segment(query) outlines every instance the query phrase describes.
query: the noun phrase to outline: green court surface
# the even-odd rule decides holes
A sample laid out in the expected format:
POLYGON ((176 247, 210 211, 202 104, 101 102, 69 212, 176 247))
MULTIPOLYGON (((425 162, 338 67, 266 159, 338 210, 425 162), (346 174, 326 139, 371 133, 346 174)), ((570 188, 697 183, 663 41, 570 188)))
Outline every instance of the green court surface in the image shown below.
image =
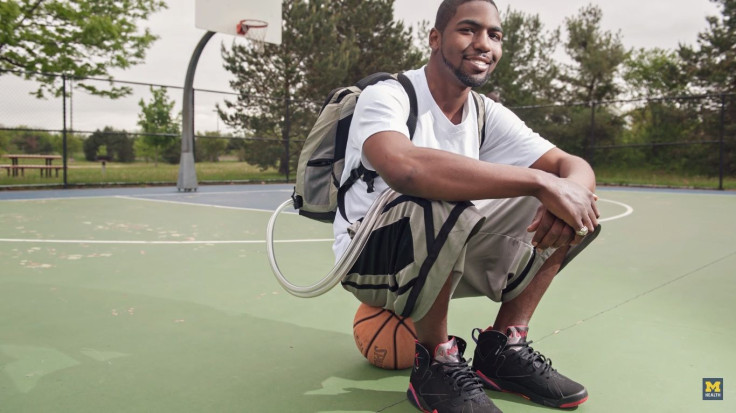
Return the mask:
MULTIPOLYGON (((276 282, 268 263, 264 238, 269 213, 292 193, 287 185, 201 187, 198 192, 178 193, 175 188, 0 192, 0 412, 416 412, 405 397, 409 371, 383 371, 368 364, 355 347, 351 325, 358 302, 339 287, 318 298, 302 299, 287 294, 276 282)), ((599 189, 600 207, 604 221, 601 236, 558 276, 538 309, 529 332, 535 348, 553 360, 553 367, 585 384, 591 396, 577 412, 736 412, 736 195, 711 192, 599 189), (703 378, 722 378, 723 400, 703 400, 703 378)), ((331 227, 289 214, 279 218, 276 235, 276 250, 283 272, 300 284, 317 280, 332 267, 331 227)), ((480 298, 452 301, 449 331, 469 341, 468 358, 475 347, 470 330, 490 324, 499 305, 480 298)), ((553 411, 512 395, 488 392, 498 406, 507 413, 553 411)))

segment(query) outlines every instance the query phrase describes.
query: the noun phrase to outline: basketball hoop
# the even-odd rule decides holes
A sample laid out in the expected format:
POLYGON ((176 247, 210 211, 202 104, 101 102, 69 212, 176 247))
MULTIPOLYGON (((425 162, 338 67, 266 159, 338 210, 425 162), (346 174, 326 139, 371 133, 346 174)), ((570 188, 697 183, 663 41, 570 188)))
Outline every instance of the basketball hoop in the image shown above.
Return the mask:
POLYGON ((253 48, 258 52, 262 51, 265 43, 264 40, 267 32, 268 24, 266 21, 254 19, 245 19, 238 22, 236 30, 238 34, 243 36, 251 41, 253 48))

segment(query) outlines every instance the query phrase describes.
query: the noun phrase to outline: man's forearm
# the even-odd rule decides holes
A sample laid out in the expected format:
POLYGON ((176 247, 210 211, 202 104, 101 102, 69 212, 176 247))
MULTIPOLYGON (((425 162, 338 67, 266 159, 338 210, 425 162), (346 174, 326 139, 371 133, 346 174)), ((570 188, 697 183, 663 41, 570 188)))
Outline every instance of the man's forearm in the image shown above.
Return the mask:
POLYGON ((569 156, 562 159, 559 166, 559 176, 573 181, 589 189, 591 191, 595 193, 596 185, 595 173, 589 164, 581 158, 576 156, 569 156))
POLYGON ((546 180, 553 177, 547 177, 545 172, 531 169, 499 164, 492 164, 433 149, 416 148, 411 150, 411 155, 405 157, 397 156, 391 163, 402 167, 389 168, 390 172, 384 172, 380 174, 391 187, 401 193, 431 199, 454 201, 478 199, 507 198, 522 196, 536 196, 543 186, 546 180))

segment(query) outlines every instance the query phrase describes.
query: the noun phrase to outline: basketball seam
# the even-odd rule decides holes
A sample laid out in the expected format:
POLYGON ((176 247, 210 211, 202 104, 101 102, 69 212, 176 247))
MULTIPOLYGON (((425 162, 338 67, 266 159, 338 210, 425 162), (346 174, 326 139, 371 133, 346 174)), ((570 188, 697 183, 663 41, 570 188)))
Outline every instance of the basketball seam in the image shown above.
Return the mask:
POLYGON ((354 328, 359 325, 359 324, 369 320, 377 317, 387 311, 388 310, 382 309, 377 313, 373 315, 369 316, 368 316, 357 321, 354 321, 353 328, 354 328))
POLYGON ((368 355, 369 350, 370 352, 371 347, 375 341, 376 338, 392 318, 393 317, 387 317, 384 321, 380 328, 377 329, 373 335, 367 347, 367 349, 364 355, 367 359, 368 355))
POLYGON ((394 369, 399 369, 398 360, 398 350, 399 346, 397 341, 399 328, 404 327, 410 334, 415 340, 417 340, 417 336, 412 330, 404 321, 408 318, 403 318, 399 316, 395 313, 391 313, 393 318, 396 318, 398 321, 394 329, 393 340, 394 367, 394 369))

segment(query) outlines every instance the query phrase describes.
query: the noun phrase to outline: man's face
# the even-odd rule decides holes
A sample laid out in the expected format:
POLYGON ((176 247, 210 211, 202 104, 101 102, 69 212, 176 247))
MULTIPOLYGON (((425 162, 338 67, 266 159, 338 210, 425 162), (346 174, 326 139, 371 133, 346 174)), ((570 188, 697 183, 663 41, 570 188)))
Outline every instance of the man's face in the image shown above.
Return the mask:
POLYGON ((455 15, 441 34, 434 29, 430 36, 430 44, 433 50, 437 50, 446 68, 466 87, 477 87, 486 83, 502 54, 502 34, 500 17, 497 9, 490 3, 483 1, 470 1, 459 6, 455 15))

